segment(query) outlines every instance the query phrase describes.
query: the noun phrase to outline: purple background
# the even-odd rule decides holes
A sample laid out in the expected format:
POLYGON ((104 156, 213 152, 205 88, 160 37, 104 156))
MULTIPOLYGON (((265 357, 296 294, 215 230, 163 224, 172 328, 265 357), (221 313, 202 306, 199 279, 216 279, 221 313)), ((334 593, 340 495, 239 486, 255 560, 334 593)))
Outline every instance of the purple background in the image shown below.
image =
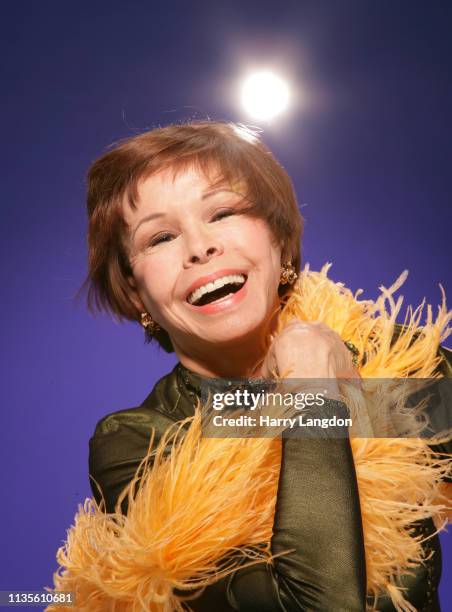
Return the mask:
MULTIPOLYGON (((241 111, 236 99, 237 81, 248 68, 272 65, 281 69, 296 87, 300 103, 284 117, 264 127, 264 138, 293 177, 306 220, 303 259, 316 269, 327 261, 335 262, 330 275, 353 289, 364 288, 366 297, 375 297, 379 284, 389 285, 405 267, 412 271, 403 291, 407 303, 419 303, 424 296, 436 306, 440 298, 438 282, 450 290, 451 102, 452 18, 450 2, 299 1, 245 2, 12 2, 2 4, 1 58, 4 92, 2 114, 2 283, 3 289, 2 430, 2 567, 0 589, 38 589, 51 584, 56 552, 80 502, 90 494, 87 463, 89 438, 97 421, 106 413, 138 404, 176 359, 145 345, 137 324, 116 325, 106 317, 93 318, 74 298, 86 271, 84 176, 89 165, 112 141, 161 124, 202 117, 253 123, 241 111)), ((452 607, 452 587, 445 584, 452 565, 452 548, 449 534, 443 534, 443 578, 441 587, 443 608, 452 607)))

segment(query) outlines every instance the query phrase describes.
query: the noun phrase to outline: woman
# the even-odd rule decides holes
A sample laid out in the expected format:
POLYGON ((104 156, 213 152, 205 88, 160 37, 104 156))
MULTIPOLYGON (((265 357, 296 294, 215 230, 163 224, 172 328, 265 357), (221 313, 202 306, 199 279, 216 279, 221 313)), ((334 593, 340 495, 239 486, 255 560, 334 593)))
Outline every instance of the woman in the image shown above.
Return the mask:
MULTIPOLYGON (((152 429, 154 446, 163 437, 162 461, 172 448, 165 433, 174 422, 193 417, 203 383, 210 378, 266 378, 273 374, 299 379, 312 378, 331 379, 329 407, 333 412, 343 406, 337 379, 358 377, 355 352, 363 355, 366 347, 355 348, 324 322, 293 320, 281 328, 281 313, 300 272, 300 242, 302 223, 289 177, 256 136, 246 128, 220 123, 203 122, 157 129, 127 140, 97 160, 90 169, 88 191, 90 267, 90 306, 108 310, 118 317, 142 322, 148 340, 155 340, 166 350, 176 352, 179 362, 172 372, 159 381, 140 407, 109 414, 99 422, 90 444, 90 471, 94 496, 108 514, 120 509, 127 516, 135 494, 121 495, 127 485, 139 486, 140 464, 147 454, 152 429)), ((441 568, 439 543, 431 516, 417 522, 411 536, 431 536, 422 545, 424 554, 431 552, 431 559, 397 581, 397 589, 407 587, 403 598, 389 589, 376 600, 366 589, 366 554, 362 512, 354 459, 349 438, 283 438, 271 541, 272 564, 250 563, 219 547, 217 578, 192 584, 206 587, 190 593, 190 581, 175 582, 171 593, 153 586, 154 600, 146 599, 136 609, 174 609, 189 595, 192 610, 280 610, 359 611, 376 602, 379 610, 394 610, 398 600, 401 610, 439 610, 437 591, 441 568), (232 559, 234 572, 223 568, 232 559)), ((235 515, 218 515, 218 521, 235 521, 235 515)), ((198 500, 186 498, 187 512, 198 500)), ((206 537, 200 527, 198 539, 206 537)), ((442 480, 447 472, 442 464, 442 480)))

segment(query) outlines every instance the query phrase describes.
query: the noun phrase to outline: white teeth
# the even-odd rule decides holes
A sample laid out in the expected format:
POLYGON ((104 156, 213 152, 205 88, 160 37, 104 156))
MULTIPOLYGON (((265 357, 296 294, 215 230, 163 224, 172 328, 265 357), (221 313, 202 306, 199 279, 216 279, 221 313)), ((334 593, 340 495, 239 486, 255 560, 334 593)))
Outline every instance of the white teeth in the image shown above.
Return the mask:
POLYGON ((191 304, 193 304, 199 300, 204 295, 220 288, 227 284, 235 283, 238 284, 243 284, 247 278, 241 274, 232 274, 219 278, 212 282, 210 282, 198 288, 188 296, 187 301, 191 304))

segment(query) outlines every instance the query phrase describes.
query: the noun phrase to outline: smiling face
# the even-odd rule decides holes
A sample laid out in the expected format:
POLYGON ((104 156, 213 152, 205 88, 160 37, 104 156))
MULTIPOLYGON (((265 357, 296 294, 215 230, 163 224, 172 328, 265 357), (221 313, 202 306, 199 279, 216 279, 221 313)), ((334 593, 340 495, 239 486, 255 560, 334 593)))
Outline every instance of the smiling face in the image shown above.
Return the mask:
POLYGON ((124 218, 129 228, 128 243, 129 259, 133 274, 131 299, 142 312, 147 311, 157 323, 167 331, 178 356, 203 353, 225 347, 242 346, 247 343, 261 339, 279 304, 278 291, 281 268, 281 251, 265 221, 240 211, 243 195, 226 186, 212 188, 212 181, 195 167, 191 167, 174 176, 172 169, 166 169, 140 182, 136 210, 124 205, 124 218))

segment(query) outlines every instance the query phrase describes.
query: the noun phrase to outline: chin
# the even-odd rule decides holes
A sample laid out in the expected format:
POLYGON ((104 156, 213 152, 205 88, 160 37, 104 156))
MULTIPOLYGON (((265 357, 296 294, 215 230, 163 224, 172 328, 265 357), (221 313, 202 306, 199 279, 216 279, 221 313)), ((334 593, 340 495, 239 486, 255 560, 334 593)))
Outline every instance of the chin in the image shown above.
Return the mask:
POLYGON ((223 322, 218 322, 213 329, 204 331, 199 335, 203 340, 215 343, 229 344, 234 343, 240 343, 248 339, 251 340, 261 335, 265 326, 265 319, 257 320, 250 320, 246 321, 242 315, 235 319, 231 317, 223 322))

